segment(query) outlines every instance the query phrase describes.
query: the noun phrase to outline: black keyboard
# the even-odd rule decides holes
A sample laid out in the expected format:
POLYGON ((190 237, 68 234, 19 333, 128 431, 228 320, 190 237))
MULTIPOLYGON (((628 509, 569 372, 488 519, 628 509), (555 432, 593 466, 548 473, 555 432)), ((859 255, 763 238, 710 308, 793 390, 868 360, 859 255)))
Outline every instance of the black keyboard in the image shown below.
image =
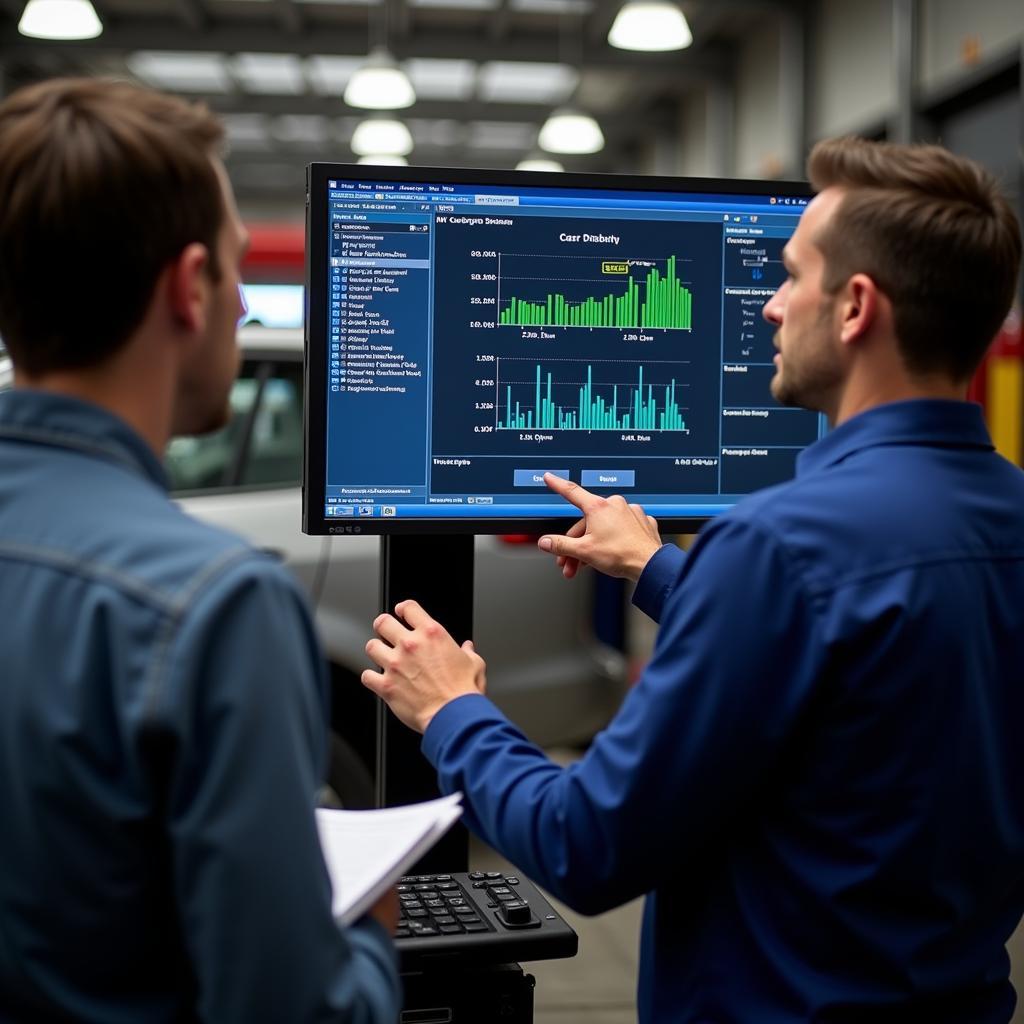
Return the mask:
POLYGON ((570 957, 576 955, 579 937, 529 881, 509 872, 478 872, 403 876, 397 887, 402 912, 395 938, 403 971, 412 971, 449 962, 462 964, 501 963, 570 957))

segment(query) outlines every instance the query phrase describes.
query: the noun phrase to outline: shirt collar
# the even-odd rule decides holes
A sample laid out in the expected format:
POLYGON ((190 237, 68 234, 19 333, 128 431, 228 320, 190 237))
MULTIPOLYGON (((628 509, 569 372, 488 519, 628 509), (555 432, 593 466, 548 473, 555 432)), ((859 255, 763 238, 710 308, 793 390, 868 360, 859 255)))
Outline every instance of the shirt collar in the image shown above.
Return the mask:
POLYGON ((78 398, 25 388, 15 388, 0 394, 0 437, 65 448, 119 463, 150 480, 166 492, 169 486, 166 471, 152 449, 124 420, 103 408, 78 398))
POLYGON ((865 448, 893 445, 917 445, 971 447, 994 450, 979 404, 964 401, 933 399, 915 399, 884 404, 858 414, 800 453, 797 460, 797 476, 824 469, 865 448))

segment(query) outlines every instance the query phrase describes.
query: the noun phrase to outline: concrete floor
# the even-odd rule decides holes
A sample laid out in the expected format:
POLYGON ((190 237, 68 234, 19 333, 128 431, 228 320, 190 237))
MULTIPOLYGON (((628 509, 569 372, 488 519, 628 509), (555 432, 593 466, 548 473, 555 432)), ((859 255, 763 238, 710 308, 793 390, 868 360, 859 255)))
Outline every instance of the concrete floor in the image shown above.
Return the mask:
MULTIPOLYGON (((555 908, 579 935, 579 953, 572 959, 524 962, 522 968, 536 979, 534 1006, 534 1024, 636 1024, 635 998, 639 937, 642 901, 637 900, 597 917, 587 918, 575 913, 545 893, 555 908)), ((471 843, 470 862, 471 870, 499 870, 508 868, 508 862, 474 839, 471 843)))

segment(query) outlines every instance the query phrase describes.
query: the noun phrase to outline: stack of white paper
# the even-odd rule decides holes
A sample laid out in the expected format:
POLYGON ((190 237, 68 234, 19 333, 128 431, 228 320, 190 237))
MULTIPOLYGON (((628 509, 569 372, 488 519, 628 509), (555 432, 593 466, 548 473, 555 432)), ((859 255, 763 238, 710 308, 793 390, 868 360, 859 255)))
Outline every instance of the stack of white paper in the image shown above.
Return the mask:
POLYGON ((356 811, 317 809, 316 813, 320 839, 333 888, 332 908, 335 918, 345 924, 353 922, 369 910, 386 892, 451 826, 461 815, 461 792, 423 803, 384 809, 356 811))

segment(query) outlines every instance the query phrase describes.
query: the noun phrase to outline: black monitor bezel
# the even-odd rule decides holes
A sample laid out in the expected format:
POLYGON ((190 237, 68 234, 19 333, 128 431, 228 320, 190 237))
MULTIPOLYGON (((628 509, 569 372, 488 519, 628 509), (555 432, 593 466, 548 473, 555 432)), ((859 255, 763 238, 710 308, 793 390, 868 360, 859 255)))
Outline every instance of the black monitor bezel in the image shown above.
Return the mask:
MULTIPOLYGON (((572 172, 568 173, 417 166, 394 167, 318 162, 307 165, 305 276, 304 359, 304 446, 302 496, 302 528, 310 535, 461 534, 523 534, 564 533, 576 520, 572 517, 541 517, 475 518, 471 515, 441 519, 430 517, 385 518, 374 517, 343 524, 325 517, 326 412, 327 394, 322 380, 313 388, 311 367, 327 365, 326 278, 321 274, 314 280, 311 268, 327 265, 327 181, 342 178, 380 181, 539 188, 549 187, 615 191, 686 192, 809 198, 814 194, 807 181, 680 177, 572 172)), ((674 533, 696 533, 710 517, 709 516, 656 516, 662 531, 674 533)))

